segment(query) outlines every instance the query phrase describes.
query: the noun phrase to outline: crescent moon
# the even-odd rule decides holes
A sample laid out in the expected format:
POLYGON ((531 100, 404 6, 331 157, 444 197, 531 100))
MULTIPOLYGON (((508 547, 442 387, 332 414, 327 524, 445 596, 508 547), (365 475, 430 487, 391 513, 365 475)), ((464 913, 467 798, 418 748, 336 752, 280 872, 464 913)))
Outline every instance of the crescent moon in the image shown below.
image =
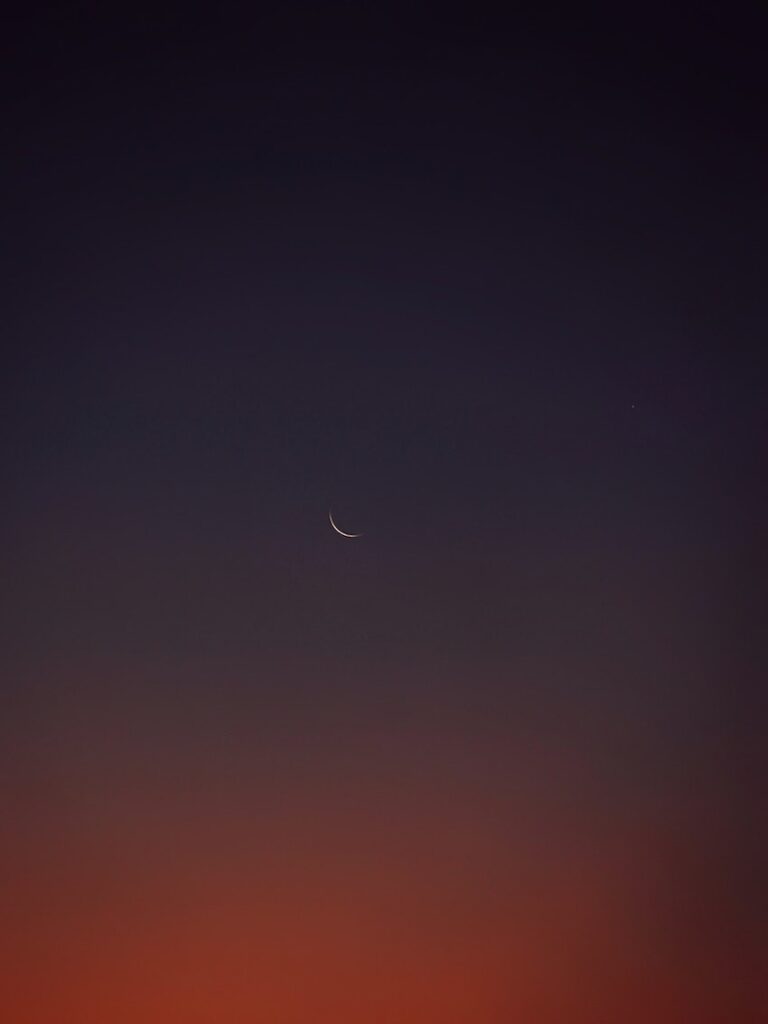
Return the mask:
POLYGON ((328 514, 330 524, 335 531, 342 536, 351 539, 360 537, 364 534, 360 533, 348 533, 340 529, 339 528, 334 521, 331 510, 328 514))

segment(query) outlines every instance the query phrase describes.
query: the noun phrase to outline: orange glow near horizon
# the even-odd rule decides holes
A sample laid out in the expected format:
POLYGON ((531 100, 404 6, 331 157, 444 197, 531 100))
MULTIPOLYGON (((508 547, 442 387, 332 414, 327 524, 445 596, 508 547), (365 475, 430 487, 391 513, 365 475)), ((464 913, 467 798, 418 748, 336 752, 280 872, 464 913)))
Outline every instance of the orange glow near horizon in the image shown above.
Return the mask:
POLYGON ((91 752, 79 744, 94 722, 69 722, 56 776, 31 788, 2 855, 6 887, 2 922, 3 1017, 18 1024, 135 1024, 358 1022, 413 1024, 588 1024, 605 1018, 639 1024, 681 1024, 694 1006, 698 1024, 719 1022, 736 997, 733 980, 741 968, 744 999, 751 983, 727 936, 702 917, 698 901, 719 912, 708 886, 705 836, 689 818, 650 819, 639 807, 590 817, 578 794, 596 783, 583 759, 546 747, 539 738, 506 752, 486 735, 471 742, 456 723, 429 734, 425 722, 395 729, 371 762, 359 752, 376 742, 372 734, 330 764, 297 767, 302 744, 294 737, 288 750, 272 750, 268 785, 245 785, 255 772, 242 738, 229 751, 223 743, 202 769, 167 733, 148 744, 138 723, 126 750, 117 732, 91 752), (438 757, 441 746, 464 766, 460 772, 438 757), (506 789, 490 763, 516 782, 506 789), (709 964, 727 965, 734 975, 712 973, 709 964))

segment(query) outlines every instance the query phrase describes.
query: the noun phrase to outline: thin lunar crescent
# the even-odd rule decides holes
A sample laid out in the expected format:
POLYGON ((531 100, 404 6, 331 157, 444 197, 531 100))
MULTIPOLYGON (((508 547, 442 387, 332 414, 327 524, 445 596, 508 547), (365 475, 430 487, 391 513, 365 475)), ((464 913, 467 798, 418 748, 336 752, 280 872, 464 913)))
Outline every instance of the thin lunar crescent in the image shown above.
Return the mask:
POLYGON ((342 536, 351 539, 360 537, 364 534, 360 533, 348 533, 342 530, 338 527, 334 521, 331 510, 328 515, 330 524, 335 531, 342 536))

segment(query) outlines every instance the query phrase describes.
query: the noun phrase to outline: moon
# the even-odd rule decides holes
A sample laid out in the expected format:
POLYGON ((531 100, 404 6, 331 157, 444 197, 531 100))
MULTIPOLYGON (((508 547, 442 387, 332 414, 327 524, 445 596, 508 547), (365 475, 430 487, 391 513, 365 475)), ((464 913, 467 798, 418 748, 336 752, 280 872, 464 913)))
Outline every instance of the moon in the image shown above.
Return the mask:
POLYGON ((331 510, 329 510, 328 516, 330 524, 334 530, 343 537, 351 539, 361 537, 363 533, 349 533, 342 530, 338 527, 334 521, 331 510))

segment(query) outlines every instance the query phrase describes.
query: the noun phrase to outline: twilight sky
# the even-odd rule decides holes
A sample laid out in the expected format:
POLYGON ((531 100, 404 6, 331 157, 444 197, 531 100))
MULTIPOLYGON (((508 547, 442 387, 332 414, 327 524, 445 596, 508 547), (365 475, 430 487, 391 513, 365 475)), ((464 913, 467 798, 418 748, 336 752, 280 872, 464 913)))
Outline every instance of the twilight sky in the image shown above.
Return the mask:
POLYGON ((766 845, 757 809, 765 778, 764 683, 756 665, 764 607, 766 384, 765 22, 732 11, 656 17, 651 10, 495 20, 480 8, 286 4, 114 11, 83 3, 9 18, 0 48, 6 246, 0 442, 0 795, 0 1017, 18 1024, 535 1024, 753 1024, 764 1010, 764 949, 758 939, 766 845), (342 529, 365 535, 348 541, 329 529, 329 507, 342 529))

